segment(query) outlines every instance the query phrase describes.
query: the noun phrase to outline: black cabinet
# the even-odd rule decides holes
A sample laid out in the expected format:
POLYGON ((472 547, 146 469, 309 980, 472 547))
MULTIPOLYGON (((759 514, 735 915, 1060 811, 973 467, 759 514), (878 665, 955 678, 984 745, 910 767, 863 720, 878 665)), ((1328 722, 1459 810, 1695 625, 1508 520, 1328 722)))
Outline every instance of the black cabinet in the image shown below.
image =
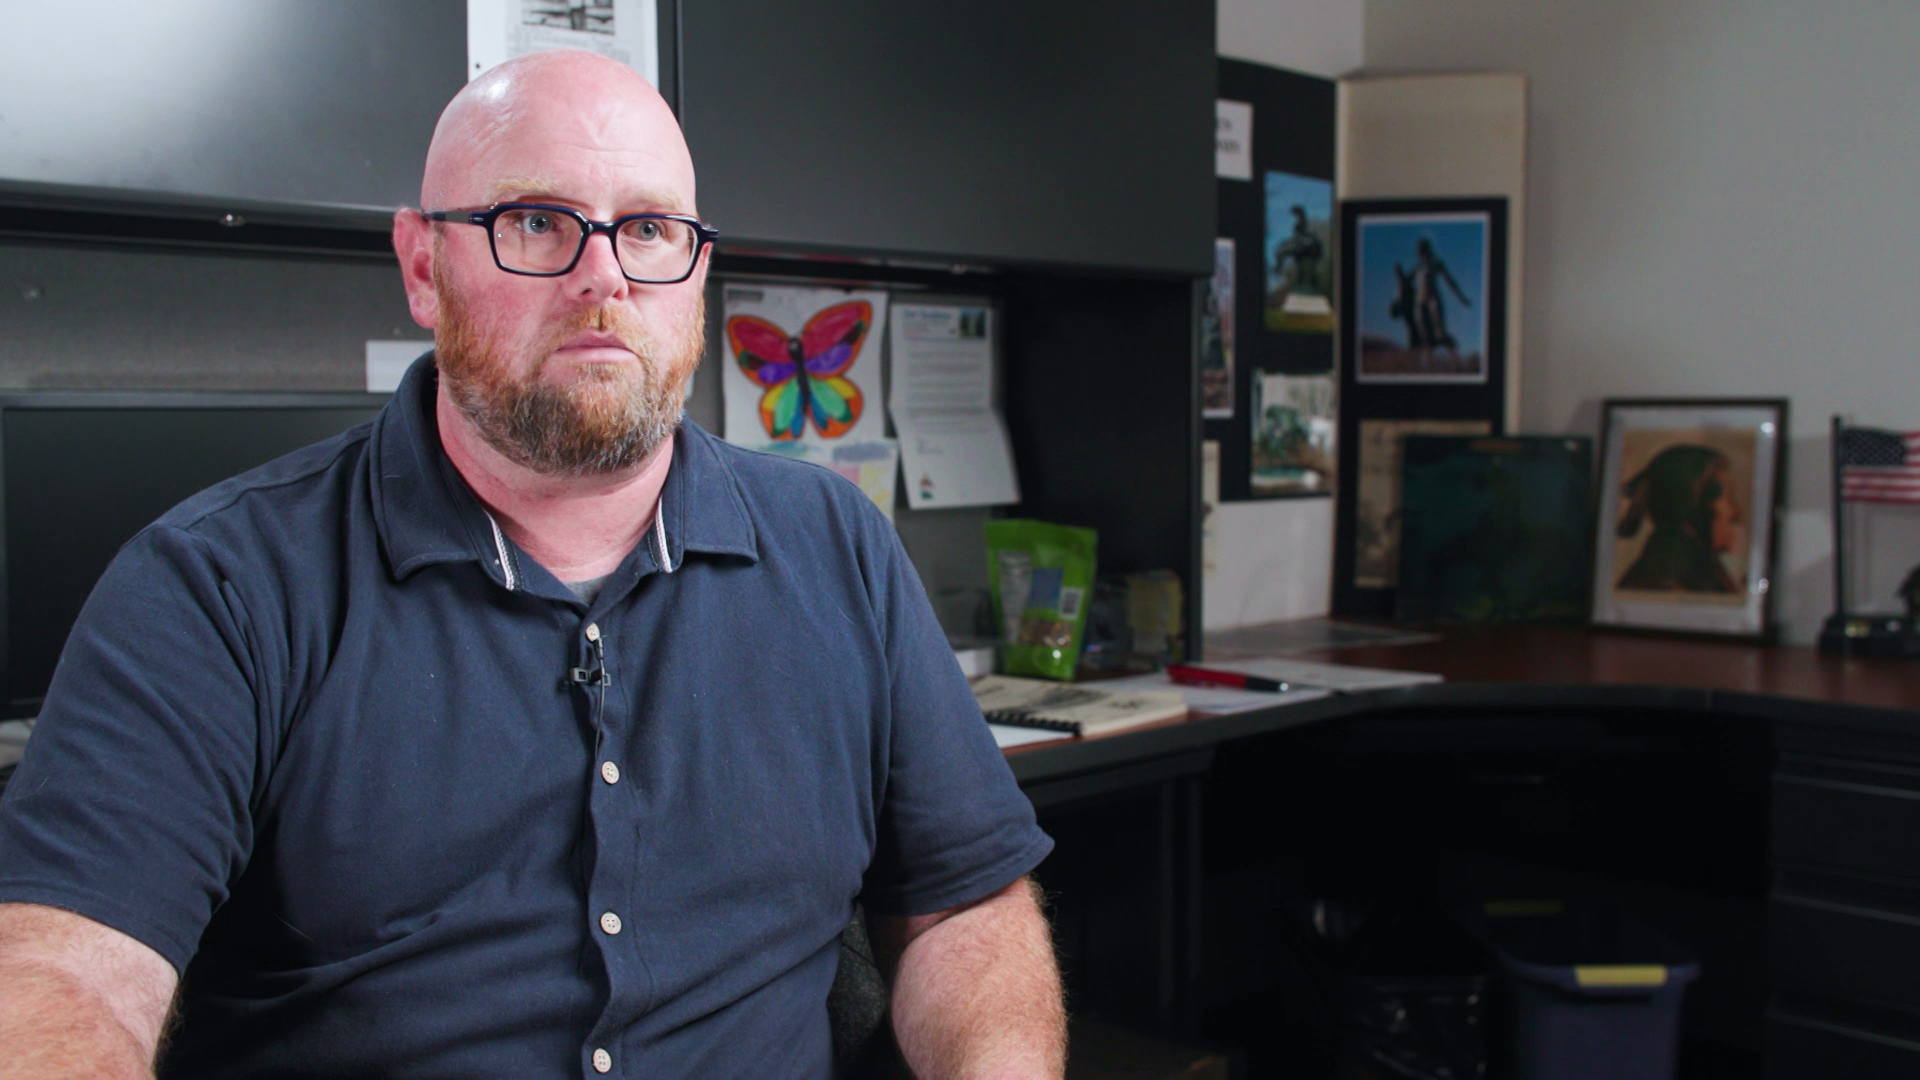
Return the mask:
POLYGON ((1771 1005, 1768 1016, 1768 1075, 1771 1080, 1842 1076, 1864 1079, 1920 1076, 1920 897, 1920 738, 1849 731, 1840 726, 1782 724, 1775 729, 1779 753, 1772 790, 1768 959, 1771 1005))
POLYGON ((392 207, 416 201, 425 152, 439 111, 465 81, 464 6, 457 0, 330 0, 326 3, 152 3, 147 0, 94 0, 86 5, 34 4, 9 6, 7 34, 0 36, 0 201, 100 207, 180 204, 244 211, 249 219, 285 218, 382 230, 392 207))
POLYGON ((1200 275, 1210 274, 1215 211, 1212 143, 1215 64, 1214 4, 1201 0, 1117 6, 1093 0, 979 0, 967 4, 885 0, 700 0, 679 5, 678 103, 699 176, 699 208, 734 247, 872 253, 966 263, 1024 262, 1200 275))

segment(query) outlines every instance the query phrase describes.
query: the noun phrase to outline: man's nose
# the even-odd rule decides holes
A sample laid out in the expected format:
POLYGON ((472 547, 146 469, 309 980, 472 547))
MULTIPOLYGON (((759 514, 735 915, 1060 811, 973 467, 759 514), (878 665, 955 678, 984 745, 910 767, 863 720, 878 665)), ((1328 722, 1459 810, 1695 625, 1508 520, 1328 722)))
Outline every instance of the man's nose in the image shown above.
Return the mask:
POLYGON ((596 231, 588 240, 577 264, 567 279, 578 297, 595 302, 624 298, 631 286, 623 273, 614 250, 612 235, 596 231))

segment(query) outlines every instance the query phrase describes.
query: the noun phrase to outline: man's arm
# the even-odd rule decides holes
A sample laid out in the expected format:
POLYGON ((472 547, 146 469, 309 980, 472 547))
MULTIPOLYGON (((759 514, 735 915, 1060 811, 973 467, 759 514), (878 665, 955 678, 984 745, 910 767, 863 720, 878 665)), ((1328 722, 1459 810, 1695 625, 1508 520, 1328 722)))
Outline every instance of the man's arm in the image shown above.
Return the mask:
POLYGON ((152 1077, 157 1048, 178 980, 172 965, 158 953, 126 934, 72 912, 34 904, 0 903, 0 1049, 0 1080, 86 1076, 115 1079, 152 1077))
POLYGON ((1066 1049, 1065 1018, 1061 984, 1049 926, 1040 908, 1038 887, 1025 877, 981 900, 924 916, 872 917, 870 924, 879 961, 890 978, 894 1032, 906 1061, 921 1080, 953 1078, 1058 1078, 1064 1074, 1066 1049))

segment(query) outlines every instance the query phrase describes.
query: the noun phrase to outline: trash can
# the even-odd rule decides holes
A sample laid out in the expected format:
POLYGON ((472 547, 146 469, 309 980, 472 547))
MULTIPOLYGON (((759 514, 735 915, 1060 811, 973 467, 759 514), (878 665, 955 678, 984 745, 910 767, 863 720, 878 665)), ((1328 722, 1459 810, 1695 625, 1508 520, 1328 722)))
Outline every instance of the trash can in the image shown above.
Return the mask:
POLYGON ((1595 901, 1529 900, 1490 900, 1480 906, 1477 931, 1487 941, 1507 982, 1512 1076, 1517 1080, 1673 1080, 1677 1063, 1682 1004, 1686 986, 1700 975, 1700 965, 1678 945, 1614 906, 1595 901))
POLYGON ((1333 981, 1338 990, 1337 1080, 1482 1080, 1488 1073, 1486 1018, 1490 969, 1484 950, 1433 904, 1375 919, 1349 946, 1333 981))

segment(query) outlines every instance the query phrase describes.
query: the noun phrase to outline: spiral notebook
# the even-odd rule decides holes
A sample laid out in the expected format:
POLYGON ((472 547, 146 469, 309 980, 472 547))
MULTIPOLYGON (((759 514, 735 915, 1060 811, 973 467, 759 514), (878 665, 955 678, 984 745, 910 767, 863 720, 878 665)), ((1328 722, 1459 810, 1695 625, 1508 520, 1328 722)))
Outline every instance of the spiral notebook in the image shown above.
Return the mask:
POLYGON ((971 680, 974 693, 988 722, 1058 731, 1075 735, 1097 735, 1185 715, 1188 707, 1178 692, 1146 690, 1110 690, 1083 684, 1069 684, 1010 676, 988 675, 971 680))

